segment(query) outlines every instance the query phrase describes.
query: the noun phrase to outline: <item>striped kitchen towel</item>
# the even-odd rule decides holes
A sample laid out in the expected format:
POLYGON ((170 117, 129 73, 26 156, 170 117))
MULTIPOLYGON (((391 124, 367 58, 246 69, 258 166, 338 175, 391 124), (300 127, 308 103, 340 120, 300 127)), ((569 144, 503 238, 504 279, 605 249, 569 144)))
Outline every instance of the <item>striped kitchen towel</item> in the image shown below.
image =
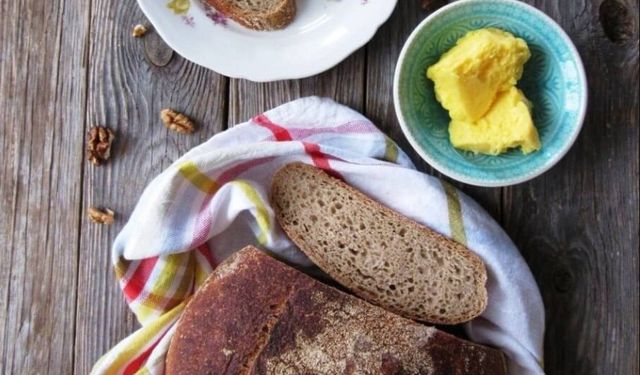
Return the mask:
POLYGON ((113 244, 112 259, 116 276, 128 304, 142 327, 118 344, 95 364, 92 374, 163 374, 165 355, 177 321, 189 298, 217 264, 233 252, 249 244, 256 245, 300 266, 311 266, 310 262, 286 237, 276 223, 268 199, 271 178, 275 170, 287 163, 298 161, 313 164, 344 180, 373 198, 405 215, 463 243, 479 255, 487 265, 489 301, 486 311, 478 318, 466 324, 466 330, 472 340, 501 348, 508 355, 510 374, 542 374, 542 348, 544 328, 544 311, 539 291, 529 269, 513 243, 492 218, 473 201, 449 185, 416 170, 404 152, 362 115, 329 99, 310 97, 287 103, 217 135, 188 152, 152 181, 143 193, 128 222, 113 244))

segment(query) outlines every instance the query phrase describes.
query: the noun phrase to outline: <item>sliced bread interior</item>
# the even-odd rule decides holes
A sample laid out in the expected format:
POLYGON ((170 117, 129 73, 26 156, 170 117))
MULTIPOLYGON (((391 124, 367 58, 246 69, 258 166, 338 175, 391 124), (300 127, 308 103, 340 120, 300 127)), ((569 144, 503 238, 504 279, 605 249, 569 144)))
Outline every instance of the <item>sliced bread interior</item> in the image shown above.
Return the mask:
POLYGON ((257 30, 272 30, 284 28, 291 23, 296 13, 296 5, 295 0, 207 0, 212 6, 235 21, 249 28, 257 30))
POLYGON ((486 269, 479 257, 464 246, 387 208, 336 178, 315 167, 301 163, 292 163, 281 168, 273 178, 271 198, 279 223, 294 243, 316 264, 333 278, 362 298, 409 318, 439 324, 456 324, 470 320, 482 313, 487 304, 486 269))

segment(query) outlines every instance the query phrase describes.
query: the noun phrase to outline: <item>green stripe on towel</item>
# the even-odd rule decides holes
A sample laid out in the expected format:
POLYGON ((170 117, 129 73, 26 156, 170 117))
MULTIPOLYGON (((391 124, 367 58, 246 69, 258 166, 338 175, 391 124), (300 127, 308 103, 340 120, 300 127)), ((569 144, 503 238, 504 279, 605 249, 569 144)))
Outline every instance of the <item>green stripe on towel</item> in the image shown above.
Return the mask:
POLYGON ((449 218, 449 223, 451 235, 454 240, 466 246, 467 245, 467 241, 462 214, 461 205, 457 190, 447 182, 441 181, 443 187, 447 198, 449 218))

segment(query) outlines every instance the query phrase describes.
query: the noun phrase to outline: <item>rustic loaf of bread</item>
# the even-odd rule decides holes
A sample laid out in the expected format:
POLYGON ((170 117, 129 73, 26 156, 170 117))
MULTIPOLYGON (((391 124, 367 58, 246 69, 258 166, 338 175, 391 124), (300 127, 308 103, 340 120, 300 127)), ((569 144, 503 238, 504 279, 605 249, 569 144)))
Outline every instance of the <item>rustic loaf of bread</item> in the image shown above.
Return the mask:
POLYGON ((212 6, 230 18, 246 27, 257 30, 272 30, 284 28, 291 23, 296 13, 296 4, 295 0, 207 0, 212 6))
POLYGON ((336 178, 315 167, 301 163, 292 163, 281 168, 273 177, 271 200, 279 223, 290 238, 312 261, 333 278, 362 298, 404 316, 417 320, 441 324, 456 324, 470 320, 482 313, 487 304, 486 269, 480 258, 462 245, 385 207, 336 178))
POLYGON ((179 322, 169 348, 166 361, 166 374, 272 374, 276 375, 321 374, 329 375, 356 374, 485 374, 498 375, 506 373, 504 356, 497 350, 474 344, 401 317, 323 284, 252 247, 248 247, 233 255, 217 268, 188 304, 179 322))

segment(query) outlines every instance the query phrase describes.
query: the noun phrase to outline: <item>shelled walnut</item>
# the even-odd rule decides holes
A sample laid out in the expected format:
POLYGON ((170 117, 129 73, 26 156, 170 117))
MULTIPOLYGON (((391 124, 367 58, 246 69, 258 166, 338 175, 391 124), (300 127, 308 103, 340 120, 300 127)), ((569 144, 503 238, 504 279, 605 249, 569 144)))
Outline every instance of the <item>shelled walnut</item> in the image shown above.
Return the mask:
POLYGON ((86 145, 87 159, 89 161, 94 165, 98 166, 109 159, 111 154, 111 146, 115 138, 114 132, 109 128, 101 126, 93 126, 89 131, 86 145))
POLYGON ((90 207, 87 211, 90 220, 95 223, 109 225, 114 222, 115 212, 107 208, 105 209, 99 209, 94 207, 90 207))
POLYGON ((173 131, 186 134, 193 133, 195 129, 194 123, 186 116, 171 109, 163 109, 160 114, 160 117, 166 127, 173 131))

